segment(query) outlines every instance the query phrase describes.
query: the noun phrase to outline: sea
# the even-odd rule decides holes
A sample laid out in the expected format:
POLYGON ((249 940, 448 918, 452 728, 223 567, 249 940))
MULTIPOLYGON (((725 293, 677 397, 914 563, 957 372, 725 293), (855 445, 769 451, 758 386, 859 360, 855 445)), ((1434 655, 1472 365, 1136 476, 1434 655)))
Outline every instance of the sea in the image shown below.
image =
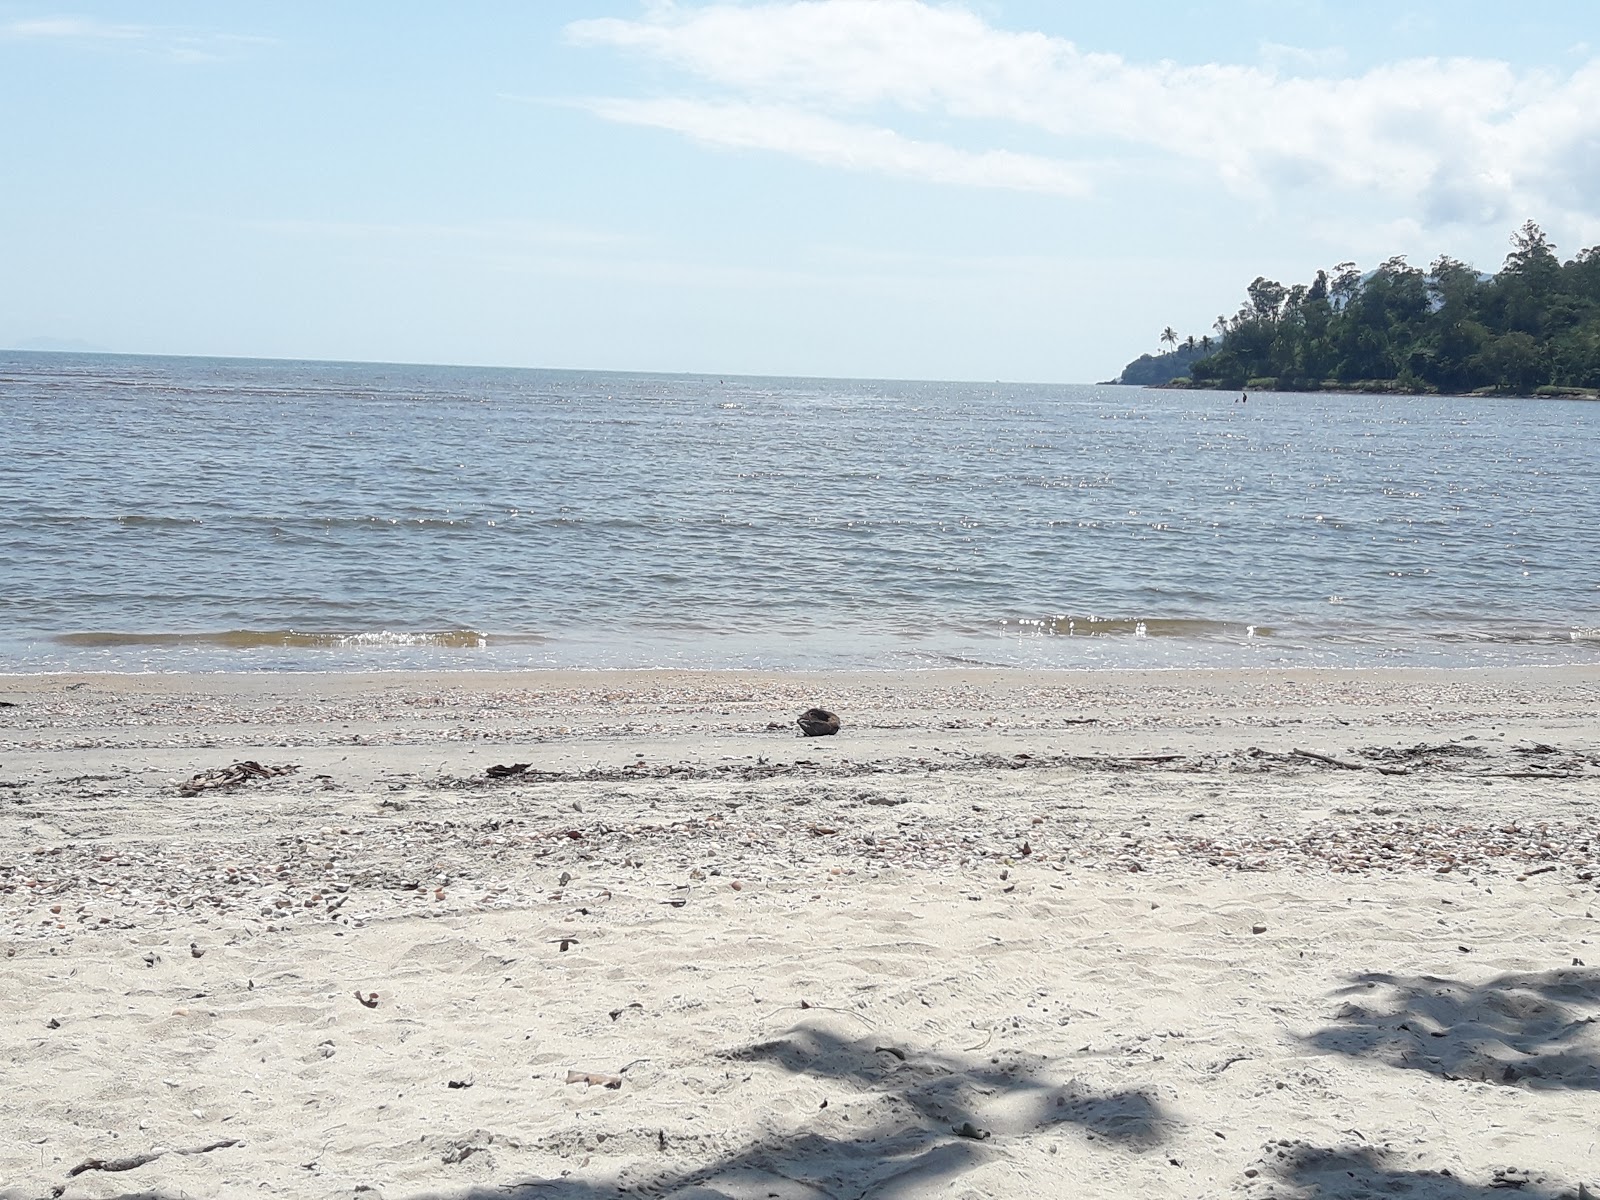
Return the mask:
POLYGON ((1561 400, 1184 392, 1110 386, 749 377, 0 351, 0 673, 691 667, 811 670, 968 668, 1457 667, 1600 662, 1600 404, 1561 400))

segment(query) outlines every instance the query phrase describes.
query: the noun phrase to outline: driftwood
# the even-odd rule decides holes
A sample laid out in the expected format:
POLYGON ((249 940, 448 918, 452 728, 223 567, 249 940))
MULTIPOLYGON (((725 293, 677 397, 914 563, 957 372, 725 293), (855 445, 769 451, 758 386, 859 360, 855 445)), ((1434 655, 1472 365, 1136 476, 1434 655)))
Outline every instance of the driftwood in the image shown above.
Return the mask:
POLYGON ((1295 748, 1290 752, 1296 756, 1320 762, 1342 769, 1359 771, 1365 769, 1363 764, 1346 762, 1326 755, 1311 751, 1295 748))
MULTIPOLYGON (((223 1140, 193 1148, 160 1149, 150 1152, 118 1158, 90 1158, 70 1169, 67 1174, 70 1179, 88 1171, 121 1172, 132 1170, 156 1160, 168 1154, 189 1156, 207 1153, 241 1144, 239 1138, 223 1140)), ((59 1196, 66 1190, 64 1185, 54 1189, 54 1195, 59 1196)))
POLYGON ((266 766, 254 761, 241 761, 216 771, 201 773, 192 777, 179 787, 179 793, 184 796, 192 796, 208 790, 236 787, 252 779, 266 779, 294 773, 299 769, 298 764, 288 764, 280 766, 266 766))

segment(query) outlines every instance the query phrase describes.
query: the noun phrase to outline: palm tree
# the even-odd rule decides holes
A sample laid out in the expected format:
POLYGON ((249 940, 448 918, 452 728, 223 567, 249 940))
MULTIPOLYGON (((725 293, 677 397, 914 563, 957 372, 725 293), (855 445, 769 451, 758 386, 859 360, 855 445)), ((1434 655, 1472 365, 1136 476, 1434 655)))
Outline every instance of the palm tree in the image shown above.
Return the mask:
POLYGON ((1163 331, 1159 338, 1160 342, 1170 348, 1175 347, 1178 341, 1178 336, 1172 327, 1168 326, 1163 331))

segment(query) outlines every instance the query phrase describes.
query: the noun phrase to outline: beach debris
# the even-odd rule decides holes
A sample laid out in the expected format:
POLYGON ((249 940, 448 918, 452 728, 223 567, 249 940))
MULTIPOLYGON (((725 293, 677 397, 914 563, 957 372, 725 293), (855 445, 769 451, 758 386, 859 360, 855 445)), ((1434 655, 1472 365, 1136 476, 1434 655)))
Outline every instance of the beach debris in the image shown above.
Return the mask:
POLYGON ((1525 1168, 1509 1167, 1497 1168, 1493 1171, 1493 1176, 1488 1186, 1492 1189, 1521 1189, 1534 1180, 1532 1175, 1525 1168))
MULTIPOLYGON (((242 1140, 236 1138, 223 1140, 192 1148, 159 1149, 146 1153, 117 1158, 89 1158, 68 1171, 68 1177, 72 1178, 89 1171, 123 1172, 135 1169, 168 1155, 194 1156, 240 1145, 242 1140)), ((53 1189, 53 1195, 59 1197, 65 1192, 65 1184, 53 1189)))
POLYGON ((463 1080, 447 1080, 447 1089, 460 1090, 470 1088, 474 1085, 475 1081, 471 1076, 463 1080))
POLYGON ((1290 752, 1295 756, 1323 763, 1341 769, 1358 771, 1365 769, 1363 764, 1347 762, 1321 753, 1295 748, 1290 752))
POLYGON ((529 770, 532 764, 528 763, 511 763, 513 764, 492 765, 486 769, 485 773, 489 778, 498 779, 516 776, 524 773, 529 770))
POLYGON ((566 1084, 582 1083, 586 1086, 599 1086, 616 1091, 622 1087, 623 1081, 620 1076, 574 1070, 569 1070, 566 1077, 566 1084))
POLYGON ((496 1140, 496 1134, 482 1129, 476 1129, 445 1142, 441 1150, 441 1161, 447 1165, 459 1164, 475 1154, 485 1153, 496 1140))
POLYGON ((299 770, 298 764, 287 764, 276 766, 267 766, 252 760, 234 763, 219 770, 197 774, 179 786, 179 795, 192 796, 208 790, 235 788, 252 779, 268 779, 293 773, 299 770))
POLYGON ((796 717, 796 723, 800 728, 803 736, 810 737, 836 735, 840 728, 840 718, 834 713, 821 707, 812 707, 796 717))
POLYGON ((371 1009, 378 1007, 379 1001, 379 994, 375 992, 371 992, 364 996, 359 989, 353 993, 356 999, 365 1007, 371 1009))

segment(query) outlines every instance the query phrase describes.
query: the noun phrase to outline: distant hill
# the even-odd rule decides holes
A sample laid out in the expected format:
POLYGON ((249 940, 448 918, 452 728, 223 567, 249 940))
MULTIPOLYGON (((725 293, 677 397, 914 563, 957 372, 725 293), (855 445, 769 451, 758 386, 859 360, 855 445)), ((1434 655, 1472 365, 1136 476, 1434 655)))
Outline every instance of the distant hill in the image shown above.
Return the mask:
POLYGON ((1192 363, 1214 351, 1214 346, 1203 347, 1197 343, 1192 346, 1181 345, 1171 351, 1154 355, 1146 354, 1129 363, 1112 383, 1141 386, 1158 386, 1188 375, 1192 363))
POLYGON ((1395 255, 1369 272, 1348 261, 1318 272, 1309 283, 1288 285, 1259 276, 1246 288, 1246 301, 1233 317, 1219 317, 1213 328, 1223 335, 1199 356, 1181 347, 1168 354, 1141 357, 1125 369, 1118 382, 1163 385, 1187 375, 1186 387, 1294 391, 1336 390, 1409 394, 1488 394, 1600 398, 1600 246, 1590 246, 1563 262, 1541 228, 1530 220, 1511 235, 1512 251, 1493 276, 1445 254, 1424 270, 1395 255))

